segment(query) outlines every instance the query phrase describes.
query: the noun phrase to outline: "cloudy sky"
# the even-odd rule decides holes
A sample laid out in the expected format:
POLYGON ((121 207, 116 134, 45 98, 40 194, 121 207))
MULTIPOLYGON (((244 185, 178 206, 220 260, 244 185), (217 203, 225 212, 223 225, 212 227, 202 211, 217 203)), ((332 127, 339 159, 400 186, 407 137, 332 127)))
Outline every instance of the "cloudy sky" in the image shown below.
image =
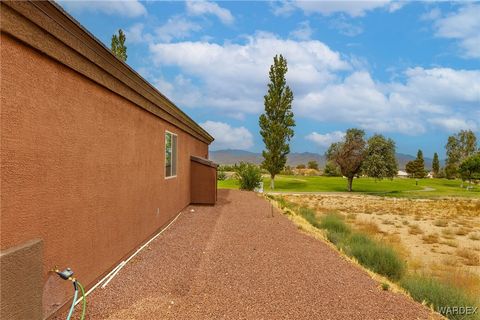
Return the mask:
POLYGON ((444 158, 444 145, 449 134, 464 129, 471 129, 480 134, 480 14, 480 2, 320 1, 299 2, 294 0, 285 2, 265 1, 182 2, 146 1, 61 1, 61 5, 104 43, 109 47, 111 35, 121 28, 127 32, 128 63, 216 138, 212 149, 228 148, 261 151, 263 146, 258 130, 258 117, 263 109, 263 98, 268 80, 268 70, 275 54, 283 54, 288 63, 287 81, 294 93, 293 107, 297 124, 291 150, 299 152, 307 151, 323 153, 330 143, 341 139, 346 129, 353 127, 364 128, 368 134, 381 133, 396 140, 398 152, 414 154, 420 147, 428 158, 436 151, 444 158))

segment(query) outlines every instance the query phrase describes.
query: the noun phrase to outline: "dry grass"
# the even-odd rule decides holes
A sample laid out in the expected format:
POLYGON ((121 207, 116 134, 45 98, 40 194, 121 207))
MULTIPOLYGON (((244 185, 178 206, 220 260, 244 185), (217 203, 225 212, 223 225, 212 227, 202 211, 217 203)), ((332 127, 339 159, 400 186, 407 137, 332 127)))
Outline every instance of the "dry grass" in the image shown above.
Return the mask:
MULTIPOLYGON (((408 262, 408 272, 429 275, 458 287, 463 288, 474 296, 480 297, 480 240, 480 199, 441 199, 437 200, 413 199, 393 199, 369 196, 348 195, 344 196, 334 195, 308 196, 308 206, 317 208, 317 215, 335 211, 343 215, 352 228, 366 233, 378 240, 391 246, 402 258, 408 262)), ((301 205, 305 205, 305 195, 286 196, 287 199, 301 205)))
POLYGON ((440 227, 447 227, 448 225, 448 220, 444 219, 439 219, 434 222, 434 224, 435 226, 440 227))
POLYGON ((439 243, 446 245, 450 247, 458 247, 458 242, 454 240, 445 240, 447 241, 442 241, 439 243))
POLYGON ((417 235, 422 234, 424 233, 422 229, 416 224, 412 225, 410 225, 409 228, 409 234, 413 235, 417 235))
POLYGON ((480 257, 477 253, 472 250, 464 248, 461 248, 456 251, 457 256, 463 258, 463 264, 467 265, 468 266, 480 266, 480 257))
POLYGON ((472 233, 468 238, 471 240, 477 241, 480 240, 480 233, 472 233))
POLYGON ((467 234, 471 231, 463 227, 459 228, 455 231, 456 236, 457 235, 462 236, 468 235, 467 234))
POLYGON ((431 244, 438 243, 439 241, 439 235, 435 233, 431 234, 425 235, 422 237, 423 242, 427 244, 431 244))
POLYGON ((368 234, 373 235, 377 235, 382 233, 382 232, 376 223, 371 221, 360 221, 356 223, 356 224, 359 230, 368 234))
POLYGON ((442 237, 446 239, 454 239, 455 237, 454 235, 454 231, 452 229, 448 228, 447 229, 443 229, 442 232, 442 237))

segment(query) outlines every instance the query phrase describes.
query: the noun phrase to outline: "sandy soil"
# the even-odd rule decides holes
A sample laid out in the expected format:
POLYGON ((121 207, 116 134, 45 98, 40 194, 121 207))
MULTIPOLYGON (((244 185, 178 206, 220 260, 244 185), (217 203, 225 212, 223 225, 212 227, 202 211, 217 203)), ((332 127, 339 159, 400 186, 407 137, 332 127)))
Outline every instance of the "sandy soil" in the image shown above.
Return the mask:
POLYGON ((248 192, 219 190, 219 201, 216 207, 190 206, 171 227, 133 260, 118 275, 104 290, 98 288, 88 299, 88 319, 363 319, 429 319, 434 316, 430 310, 401 294, 381 290, 380 286, 361 268, 347 261, 328 245, 299 231, 296 226, 283 215, 277 212, 271 218, 272 206, 258 195, 248 192))

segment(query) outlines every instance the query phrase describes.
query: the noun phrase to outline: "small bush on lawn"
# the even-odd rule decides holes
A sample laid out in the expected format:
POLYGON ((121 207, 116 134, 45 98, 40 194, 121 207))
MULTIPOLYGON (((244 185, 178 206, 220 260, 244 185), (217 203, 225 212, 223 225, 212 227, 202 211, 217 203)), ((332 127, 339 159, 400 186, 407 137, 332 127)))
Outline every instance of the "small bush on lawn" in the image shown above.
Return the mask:
POLYGON ((421 275, 413 275, 404 278, 400 283, 403 288, 406 289, 415 300, 420 302, 425 301, 437 311, 450 319, 480 319, 480 311, 478 311, 472 315, 466 315, 452 314, 452 307, 479 307, 472 298, 463 293, 461 289, 439 281, 433 278, 421 275))
POLYGON ((260 169, 256 166, 252 164, 248 163, 241 162, 235 169, 237 178, 239 182, 240 188, 242 190, 246 190, 253 191, 254 189, 259 187, 262 180, 260 169))
POLYGON ((220 170, 219 172, 218 170, 217 176, 217 180, 222 181, 226 180, 227 177, 225 171, 220 170))
POLYGON ((394 250, 388 246, 377 242, 369 238, 368 236, 360 234, 354 234, 349 237, 344 245, 344 249, 347 254, 356 258, 360 264, 381 275, 383 275, 392 280, 397 280, 401 279, 405 272, 405 264, 394 250))
POLYGON ((322 217, 319 227, 327 230, 330 232, 334 232, 348 234, 351 232, 350 228, 344 222, 341 217, 336 214, 331 213, 326 215, 322 217))

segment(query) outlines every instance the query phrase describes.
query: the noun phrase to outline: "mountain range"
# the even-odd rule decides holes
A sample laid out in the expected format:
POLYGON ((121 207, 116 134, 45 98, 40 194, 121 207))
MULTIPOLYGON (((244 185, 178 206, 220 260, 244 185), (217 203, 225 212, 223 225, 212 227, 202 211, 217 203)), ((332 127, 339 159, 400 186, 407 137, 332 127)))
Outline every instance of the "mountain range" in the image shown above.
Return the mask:
MULTIPOLYGON (((257 153, 243 150, 225 149, 227 150, 222 150, 210 151, 210 159, 216 163, 225 165, 226 164, 231 165, 242 161, 256 164, 260 164, 263 160, 261 153, 257 153)), ((306 164, 310 161, 317 161, 322 168, 325 164, 325 156, 317 153, 305 152, 302 153, 294 152, 287 155, 287 165, 294 166, 301 164, 306 164)), ((399 165, 399 169, 404 170, 406 163, 416 158, 416 157, 408 154, 396 153, 396 157, 399 165)), ((430 170, 432 162, 432 158, 424 158, 425 162, 425 168, 430 170)), ((440 161, 442 166, 442 161, 440 161)))

